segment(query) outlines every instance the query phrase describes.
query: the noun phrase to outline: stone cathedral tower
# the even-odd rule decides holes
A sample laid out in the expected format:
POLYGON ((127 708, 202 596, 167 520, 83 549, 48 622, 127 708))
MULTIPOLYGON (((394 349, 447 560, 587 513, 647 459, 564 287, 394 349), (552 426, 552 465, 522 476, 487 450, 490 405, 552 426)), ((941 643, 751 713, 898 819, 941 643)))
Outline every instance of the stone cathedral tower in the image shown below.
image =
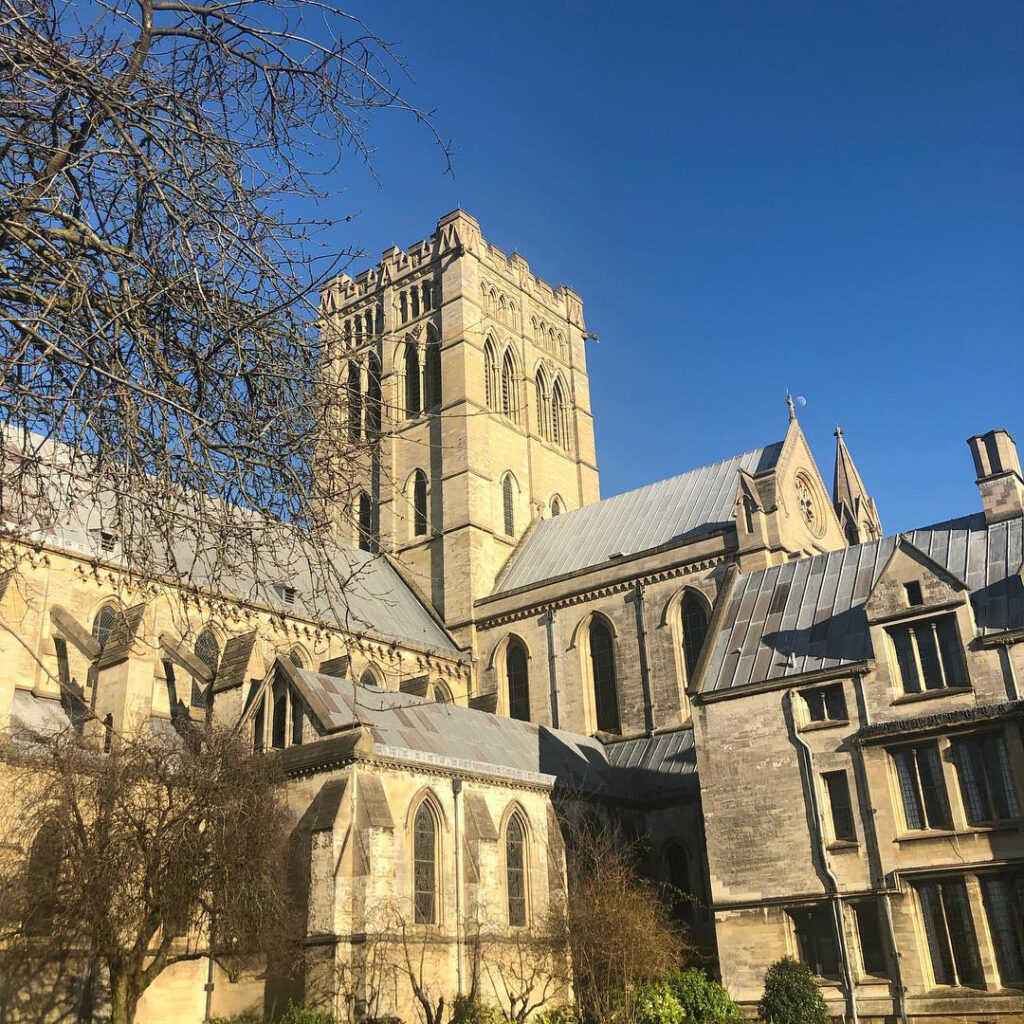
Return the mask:
POLYGON ((567 286, 553 288, 532 274, 522 255, 507 256, 482 238, 477 220, 460 209, 441 218, 432 236, 402 251, 395 246, 383 253, 379 265, 353 279, 339 275, 323 294, 324 321, 340 343, 335 372, 341 374, 347 401, 345 429, 350 436, 379 437, 363 469, 353 508, 339 515, 339 528, 347 541, 381 549, 394 557, 464 645, 474 645, 473 602, 489 593, 515 545, 535 520, 599 500, 599 485, 585 352, 586 333, 581 298, 567 286))

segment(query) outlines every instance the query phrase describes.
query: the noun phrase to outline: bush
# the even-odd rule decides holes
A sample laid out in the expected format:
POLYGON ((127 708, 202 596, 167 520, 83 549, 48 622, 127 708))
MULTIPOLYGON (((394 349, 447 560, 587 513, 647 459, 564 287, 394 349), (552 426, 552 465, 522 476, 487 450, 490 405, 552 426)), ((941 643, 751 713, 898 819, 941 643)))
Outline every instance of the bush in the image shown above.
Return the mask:
POLYGON ((576 1005, 569 1005, 540 1012, 533 1019, 534 1024, 582 1024, 582 1020, 576 1005))
POLYGON ((765 975, 764 992, 758 1008, 760 1018, 767 1024, 830 1024, 830 1018, 821 993, 808 966, 788 956, 770 965, 765 975))
POLYGON ((742 1021, 743 1017, 741 1009, 731 998, 725 988, 699 968, 691 968, 686 970, 674 969, 666 974, 666 981, 675 997, 684 1009, 687 1021, 693 1024, 725 1024, 742 1021))
POLYGON ((496 1007, 477 999, 462 995, 458 995, 452 1002, 451 1024, 503 1024, 504 1018, 500 1010, 496 1007))
POLYGON ((629 1019, 637 1024, 683 1024, 686 1020, 686 1013, 682 1005, 676 997, 667 981, 663 980, 655 980, 638 987, 633 994, 633 1014, 629 1019))
MULTIPOLYGON (((332 1015, 322 1010, 300 1004, 289 1002, 288 1008, 278 1020, 278 1024, 334 1024, 334 1019, 332 1015)), ((239 1014, 228 1017, 211 1018, 210 1024, 263 1024, 273 1018, 267 1018, 260 1012, 253 1010, 247 1010, 239 1014)), ((392 1021, 402 1024, 397 1018, 381 1018, 382 1022, 387 1021, 392 1021)))
POLYGON ((263 1024, 264 1018, 262 1013, 254 1010, 248 1010, 232 1016, 222 1016, 210 1019, 209 1024, 263 1024))

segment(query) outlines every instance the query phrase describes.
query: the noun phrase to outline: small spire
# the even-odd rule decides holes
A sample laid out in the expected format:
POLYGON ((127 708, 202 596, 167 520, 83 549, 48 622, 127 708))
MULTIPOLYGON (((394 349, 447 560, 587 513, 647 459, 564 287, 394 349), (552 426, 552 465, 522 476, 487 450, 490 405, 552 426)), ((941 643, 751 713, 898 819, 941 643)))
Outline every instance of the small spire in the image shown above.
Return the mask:
POLYGON ((836 437, 837 441, 842 442, 843 438, 843 432, 841 427, 837 423, 834 433, 834 437, 836 437))
POLYGON ((789 422, 792 422, 796 420, 796 415, 795 404, 792 396, 787 389, 786 400, 788 410, 789 422))

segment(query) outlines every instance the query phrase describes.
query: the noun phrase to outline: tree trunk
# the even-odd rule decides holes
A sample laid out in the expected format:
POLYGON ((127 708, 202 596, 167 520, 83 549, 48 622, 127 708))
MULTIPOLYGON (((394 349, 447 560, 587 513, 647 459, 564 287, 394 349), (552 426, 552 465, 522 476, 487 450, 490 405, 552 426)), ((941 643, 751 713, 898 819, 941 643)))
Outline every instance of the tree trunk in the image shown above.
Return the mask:
POLYGON ((134 1024, 139 996, 137 978, 129 971, 113 968, 109 970, 110 980, 110 995, 111 1003, 110 1024, 134 1024))

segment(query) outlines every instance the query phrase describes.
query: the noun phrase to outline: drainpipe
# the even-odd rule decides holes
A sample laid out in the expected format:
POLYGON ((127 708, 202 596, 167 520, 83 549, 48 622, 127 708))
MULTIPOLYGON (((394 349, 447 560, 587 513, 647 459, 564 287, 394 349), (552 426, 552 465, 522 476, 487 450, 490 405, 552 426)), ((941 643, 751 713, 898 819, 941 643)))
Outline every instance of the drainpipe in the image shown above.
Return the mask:
POLYGON ((808 773, 808 788, 815 825, 816 839, 821 862, 832 889, 834 919, 838 934, 840 956, 842 961, 843 976, 847 987, 849 1012, 853 1024, 858 1024, 859 1019, 848 947, 846 942, 845 921, 842 901, 839 896, 839 886, 838 881, 829 864, 826 847, 823 839, 822 822, 815 783, 812 754, 809 746, 796 729, 796 719, 794 711, 794 692, 791 688, 787 694, 792 734, 797 744, 802 748, 808 773))
POLYGON ((552 728, 559 729, 559 717, 556 660, 554 633, 554 623, 555 609, 552 604, 544 617, 547 640, 551 722, 552 728))
POLYGON ((454 800, 453 825, 455 855, 454 859, 456 876, 455 885, 456 919, 457 994, 463 994, 463 954, 462 931, 462 876, 460 822, 462 783, 462 779, 456 778, 451 781, 454 800))
POLYGON ((637 622, 637 637, 641 679, 645 710, 645 729, 648 734, 653 733, 654 729, 655 710, 653 697, 651 691, 650 676, 647 653, 647 637, 645 621, 644 590, 644 584, 639 581, 634 586, 635 600, 635 611, 637 622))

